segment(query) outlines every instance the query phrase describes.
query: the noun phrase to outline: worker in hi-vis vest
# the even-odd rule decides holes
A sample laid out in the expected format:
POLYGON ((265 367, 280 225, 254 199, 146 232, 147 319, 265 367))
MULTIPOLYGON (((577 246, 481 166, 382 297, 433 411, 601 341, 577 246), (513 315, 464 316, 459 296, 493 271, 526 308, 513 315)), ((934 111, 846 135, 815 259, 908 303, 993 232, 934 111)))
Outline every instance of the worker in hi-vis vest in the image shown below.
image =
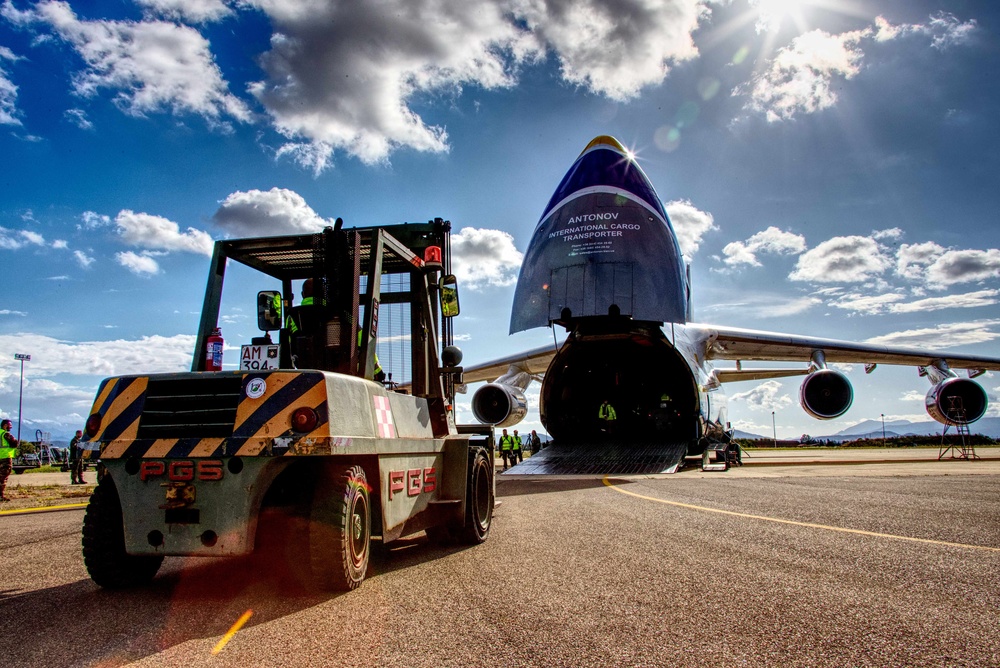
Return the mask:
POLYGON ((0 422, 0 501, 10 501, 5 495, 5 488, 7 480, 13 468, 13 458, 17 455, 18 445, 18 441, 10 432, 13 423, 9 419, 5 419, 0 422))
POLYGON ((606 397, 599 408, 598 415, 601 426, 601 431, 607 434, 613 433, 617 417, 616 412, 613 406, 612 407, 606 397))
POLYGON ((503 470, 508 470, 508 462, 511 457, 513 457, 513 447, 514 441, 513 437, 509 436, 506 429, 502 429, 502 435, 499 441, 501 456, 503 460, 503 470))
POLYGON ((523 453, 522 440, 516 429, 513 431, 512 442, 513 442, 512 449, 512 463, 516 464, 523 461, 523 453))

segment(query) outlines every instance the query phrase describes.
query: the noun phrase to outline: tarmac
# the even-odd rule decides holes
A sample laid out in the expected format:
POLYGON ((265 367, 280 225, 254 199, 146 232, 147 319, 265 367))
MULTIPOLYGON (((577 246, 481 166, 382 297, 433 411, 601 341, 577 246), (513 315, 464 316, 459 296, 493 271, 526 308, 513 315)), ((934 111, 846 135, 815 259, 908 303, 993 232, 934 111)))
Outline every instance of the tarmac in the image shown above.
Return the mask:
MULTIPOLYGON (((962 453, 953 449, 946 451, 937 447, 863 448, 803 448, 755 449, 744 451, 742 465, 733 467, 724 472, 701 471, 701 458, 688 458, 683 468, 677 474, 647 474, 652 476, 675 475, 686 477, 698 476, 759 477, 792 477, 845 474, 843 467, 852 467, 848 475, 895 475, 1000 474, 1000 446, 980 446, 965 450, 971 457, 966 460, 955 456, 962 453)), ((519 477, 516 467, 502 473, 502 460, 497 456, 497 471, 503 475, 502 479, 519 477)), ((645 475, 628 477, 649 477, 645 475)))
MULTIPOLYGON (((658 473, 614 476, 640 479, 677 476, 685 478, 708 477, 746 478, 805 477, 847 475, 856 476, 908 476, 1000 474, 1000 446, 981 446, 965 451, 972 457, 968 459, 956 458, 960 451, 952 450, 945 452, 936 447, 880 448, 841 448, 756 449, 743 452, 743 464, 722 472, 701 470, 701 458, 689 458, 679 472, 672 474, 658 473)), ((96 483, 96 471, 85 472, 86 485, 71 485, 70 472, 12 474, 8 479, 7 492, 15 501, 0 505, 0 512, 25 510, 35 506, 85 504, 96 483), (51 499, 38 499, 35 492, 29 498, 18 499, 18 487, 52 487, 51 499)), ((497 456, 496 467, 498 482, 536 476, 521 475, 516 468, 503 472, 501 459, 497 456)), ((601 478, 600 472, 578 475, 553 475, 544 477, 554 479, 601 478)))

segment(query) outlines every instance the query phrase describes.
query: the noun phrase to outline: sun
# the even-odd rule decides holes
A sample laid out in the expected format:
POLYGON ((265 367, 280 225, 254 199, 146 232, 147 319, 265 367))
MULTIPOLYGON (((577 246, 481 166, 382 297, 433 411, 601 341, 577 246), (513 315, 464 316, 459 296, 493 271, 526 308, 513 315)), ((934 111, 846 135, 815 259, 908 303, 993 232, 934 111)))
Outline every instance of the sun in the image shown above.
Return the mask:
POLYGON ((756 25, 758 32, 771 32, 779 30, 788 21, 795 23, 800 29, 806 24, 805 9, 810 5, 815 4, 814 0, 748 0, 751 8, 757 12, 756 25))

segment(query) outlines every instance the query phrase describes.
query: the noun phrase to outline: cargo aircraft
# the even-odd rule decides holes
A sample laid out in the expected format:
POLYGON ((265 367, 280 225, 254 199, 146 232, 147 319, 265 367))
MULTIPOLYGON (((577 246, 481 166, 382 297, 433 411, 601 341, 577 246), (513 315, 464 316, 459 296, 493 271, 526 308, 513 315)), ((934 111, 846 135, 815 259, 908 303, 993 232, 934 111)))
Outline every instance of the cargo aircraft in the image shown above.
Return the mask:
POLYGON ((569 333, 561 346, 548 346, 464 368, 464 383, 489 381, 474 393, 471 406, 478 421, 511 428, 527 414, 525 391, 533 380, 541 380, 540 419, 557 447, 544 449, 564 463, 575 453, 616 453, 616 464, 605 458, 566 466, 533 466, 533 472, 596 473, 674 471, 685 456, 701 455, 711 444, 727 440, 728 428, 724 383, 803 375, 799 405, 814 418, 831 419, 843 415, 853 403, 853 388, 848 378, 831 363, 863 363, 870 374, 878 364, 913 365, 931 382, 924 404, 931 417, 947 426, 967 425, 985 415, 988 394, 972 379, 988 370, 1000 370, 1000 359, 929 350, 908 349, 692 323, 690 275, 665 208, 633 155, 611 136, 599 136, 589 143, 567 172, 546 207, 531 238, 516 285, 510 322, 510 334, 536 327, 561 326, 569 333), (799 367, 747 368, 746 361, 800 362, 799 367), (611 423, 599 419, 600 405, 607 399, 618 417, 611 423), (621 466, 639 459, 651 462, 653 468, 621 466), (735 361, 735 366, 712 368, 717 360, 735 361), (954 369, 967 369, 967 377, 959 376, 954 369))

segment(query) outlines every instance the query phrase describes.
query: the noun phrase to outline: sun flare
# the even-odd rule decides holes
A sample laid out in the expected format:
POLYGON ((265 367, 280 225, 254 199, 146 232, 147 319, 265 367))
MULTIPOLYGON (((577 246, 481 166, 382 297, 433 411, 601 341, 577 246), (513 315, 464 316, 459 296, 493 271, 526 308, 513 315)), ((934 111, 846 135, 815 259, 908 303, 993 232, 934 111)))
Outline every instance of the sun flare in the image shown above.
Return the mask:
POLYGON ((778 31, 788 20, 799 26, 805 24, 804 11, 807 6, 813 3, 808 0, 749 0, 750 5, 757 13, 757 19, 756 24, 758 32, 778 31))

